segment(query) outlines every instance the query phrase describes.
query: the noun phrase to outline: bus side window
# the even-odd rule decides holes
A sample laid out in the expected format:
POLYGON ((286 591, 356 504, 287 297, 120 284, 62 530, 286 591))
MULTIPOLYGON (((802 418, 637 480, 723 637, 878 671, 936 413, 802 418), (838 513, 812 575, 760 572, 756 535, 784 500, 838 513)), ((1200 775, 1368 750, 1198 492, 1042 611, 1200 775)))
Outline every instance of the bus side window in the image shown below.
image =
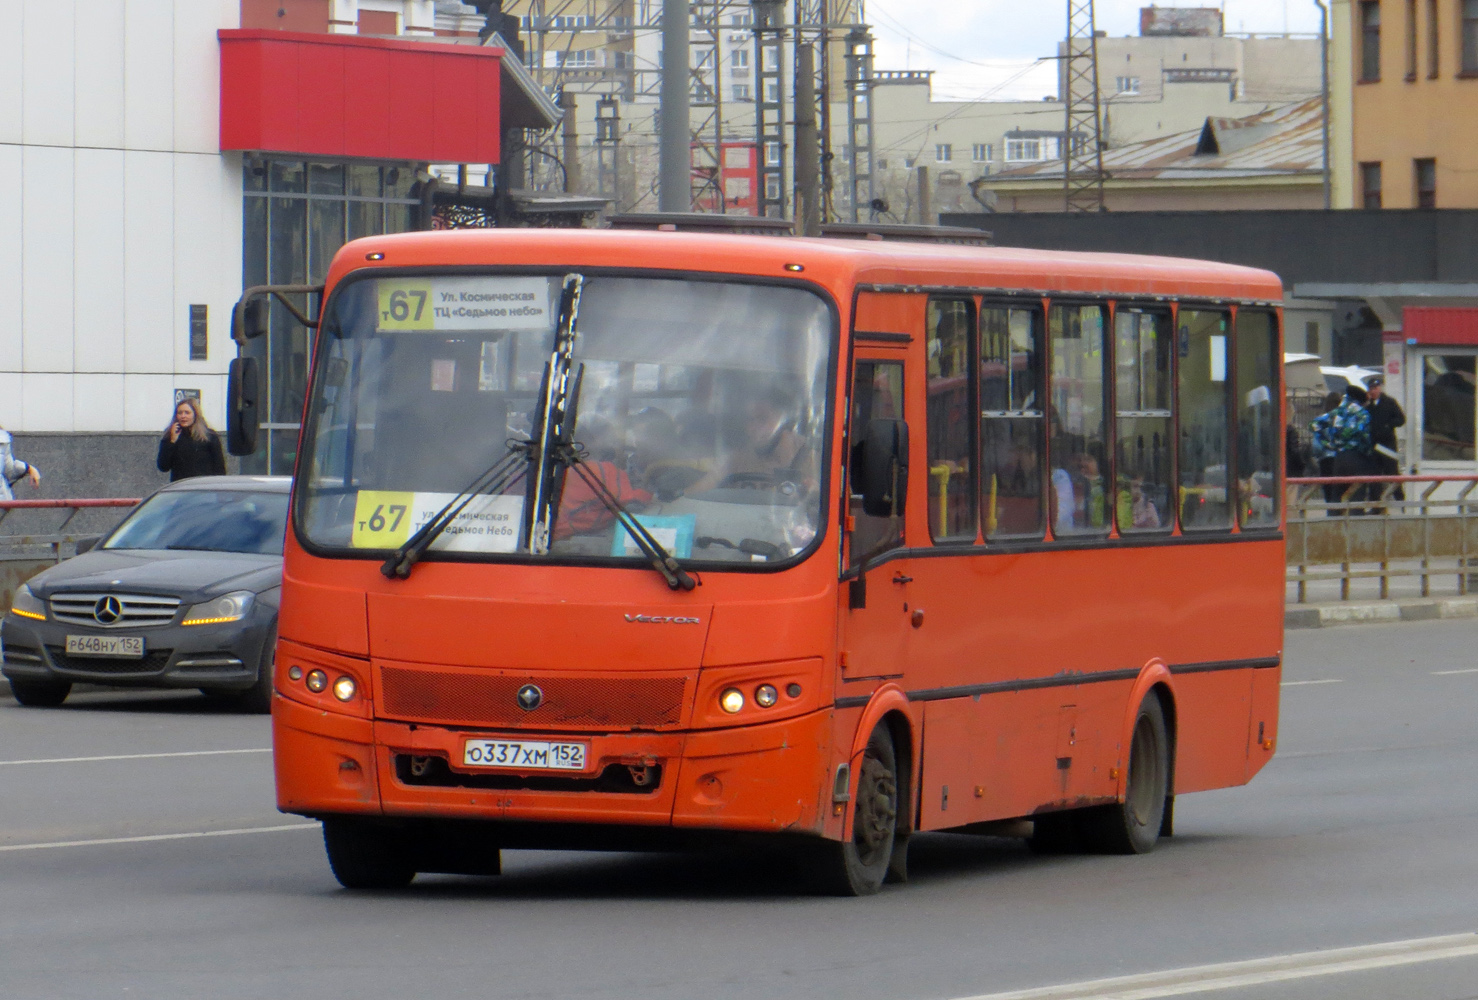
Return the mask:
POLYGON ((975 494, 972 473, 972 387, 970 383, 970 344, 973 326, 973 301, 958 299, 930 300, 927 319, 927 370, 928 514, 931 536, 936 541, 948 539, 973 543, 976 536, 975 494))
POLYGON ((1055 536, 1104 535, 1109 531, 1110 515, 1105 477, 1108 471, 1107 439, 1106 310, 1100 305, 1053 305, 1049 314, 1052 364, 1049 415, 1052 526, 1055 536))
POLYGON ((1238 500, 1239 525, 1243 528, 1278 527, 1281 489, 1277 483, 1283 432, 1279 425, 1280 394, 1277 314, 1261 310, 1239 309, 1235 322, 1237 434, 1238 500))
POLYGON ((1122 533, 1169 531, 1174 524, 1172 465, 1171 354, 1172 339, 1170 314, 1120 305, 1115 315, 1117 432, 1116 437, 1115 493, 1118 530, 1122 533))
POLYGON ((1228 316, 1225 312, 1184 308, 1179 311, 1177 336, 1178 370, 1179 462, 1181 527, 1185 530, 1229 528, 1231 506, 1228 499, 1229 390, 1228 316))
MULTIPOLYGON (((860 437, 872 419, 903 419, 903 366, 900 362, 859 360, 855 363, 850 420, 852 438, 850 470, 860 469, 859 457, 864 443, 860 437)), ((850 544, 850 564, 856 566, 863 558, 903 544, 903 519, 899 517, 878 517, 864 514, 857 486, 849 486, 852 498, 847 507, 855 521, 850 544)))
POLYGON ((1041 537, 1044 529, 1042 483, 1044 373, 1040 311, 1030 308, 985 305, 980 313, 980 409, 981 486, 986 538, 1041 537))

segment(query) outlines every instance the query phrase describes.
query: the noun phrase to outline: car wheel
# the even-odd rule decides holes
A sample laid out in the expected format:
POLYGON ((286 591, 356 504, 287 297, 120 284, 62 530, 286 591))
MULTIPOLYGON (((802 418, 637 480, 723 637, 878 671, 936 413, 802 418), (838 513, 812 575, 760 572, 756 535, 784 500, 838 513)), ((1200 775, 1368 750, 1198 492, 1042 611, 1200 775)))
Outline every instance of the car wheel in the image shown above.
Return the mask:
POLYGON ((72 687, 70 682, 63 681, 41 680, 11 679, 9 683, 13 695, 21 705, 32 707, 53 707, 60 706, 68 696, 72 687))
POLYGON ((269 631, 265 640, 259 662, 257 679, 252 686, 237 696, 236 703, 243 711, 254 714, 265 714, 270 712, 273 692, 273 684, 277 630, 275 624, 269 631))

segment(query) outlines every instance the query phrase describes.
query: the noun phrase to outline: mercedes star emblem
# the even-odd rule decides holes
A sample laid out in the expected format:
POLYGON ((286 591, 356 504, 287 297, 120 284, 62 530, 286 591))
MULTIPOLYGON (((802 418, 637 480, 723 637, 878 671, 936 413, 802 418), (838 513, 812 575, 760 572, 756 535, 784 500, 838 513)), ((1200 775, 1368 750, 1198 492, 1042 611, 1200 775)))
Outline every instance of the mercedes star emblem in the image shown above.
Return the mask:
POLYGON ((516 696, 519 706, 526 711, 531 711, 542 705, 543 693, 539 687, 533 684, 526 684, 519 689, 516 696))
POLYGON ((110 625, 118 621, 122 614, 122 605, 118 598, 110 595, 101 598, 94 604, 93 615, 96 621, 103 625, 110 625))

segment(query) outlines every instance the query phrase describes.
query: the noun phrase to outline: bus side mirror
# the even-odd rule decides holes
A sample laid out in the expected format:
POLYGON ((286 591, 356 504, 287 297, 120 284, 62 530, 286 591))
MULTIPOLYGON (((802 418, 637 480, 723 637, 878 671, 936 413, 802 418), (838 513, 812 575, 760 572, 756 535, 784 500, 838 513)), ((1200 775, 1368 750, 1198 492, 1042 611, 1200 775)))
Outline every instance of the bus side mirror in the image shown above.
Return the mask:
POLYGON ((903 516, 905 509, 909 458, 908 429, 906 421, 890 419, 869 420, 862 448, 860 478, 863 512, 869 516, 884 517, 903 516))
POLYGON ((268 298, 261 296, 244 297, 237 302, 233 310, 233 339, 242 344, 247 340, 259 338, 268 332, 268 298))
POLYGON ((227 387, 227 448, 232 455, 241 456, 255 453, 259 425, 257 360, 250 357, 238 357, 230 362, 227 387))

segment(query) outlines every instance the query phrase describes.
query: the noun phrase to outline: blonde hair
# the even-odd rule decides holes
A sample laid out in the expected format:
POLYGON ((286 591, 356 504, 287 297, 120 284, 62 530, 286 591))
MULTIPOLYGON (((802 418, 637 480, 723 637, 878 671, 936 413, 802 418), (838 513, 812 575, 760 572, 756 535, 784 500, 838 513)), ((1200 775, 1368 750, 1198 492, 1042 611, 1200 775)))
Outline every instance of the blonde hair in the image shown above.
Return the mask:
MULTIPOLYGON (((180 406, 189 406, 194 418, 188 432, 193 440, 200 442, 206 441, 211 432, 211 430, 202 413, 197 399, 193 397, 185 397, 178 402, 175 407, 176 417, 180 406)), ((170 428, 176 422, 173 418, 164 431, 167 436, 170 428)))

